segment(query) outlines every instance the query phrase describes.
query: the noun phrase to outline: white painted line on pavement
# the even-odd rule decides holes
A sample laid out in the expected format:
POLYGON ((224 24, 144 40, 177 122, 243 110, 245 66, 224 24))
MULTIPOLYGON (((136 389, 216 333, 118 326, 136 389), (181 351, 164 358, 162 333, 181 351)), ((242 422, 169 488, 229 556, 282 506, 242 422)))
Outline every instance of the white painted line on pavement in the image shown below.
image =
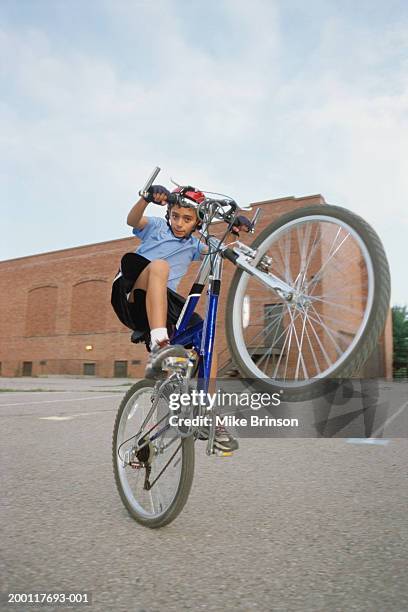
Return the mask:
POLYGON ((37 417, 41 420, 47 420, 60 421, 71 420, 75 417, 71 416, 50 416, 46 417, 37 417))
POLYGON ((388 445, 389 441, 388 439, 370 438, 348 438, 350 439, 346 439, 347 443, 360 444, 379 445, 384 446, 388 445))
POLYGON ((58 421, 67 420, 71 420, 79 416, 90 416, 88 415, 96 416, 94 415, 99 416, 99 415, 101 411, 97 411, 93 412, 88 412, 76 413, 71 415, 61 416, 55 415, 57 416, 37 417, 40 420, 53 420, 58 421))
POLYGON ((1 392, 1 397, 5 396, 14 395, 17 393, 34 393, 38 394, 39 393, 43 394, 48 393, 64 393, 81 392, 81 391, 57 390, 48 390, 36 391, 35 389, 29 390, 31 389, 15 389, 11 391, 5 391, 1 392))
POLYGON ((49 400, 34 402, 15 403, 3 404, 0 403, 0 410, 2 407, 19 406, 29 406, 38 404, 39 405, 50 403, 74 402, 91 400, 106 399, 104 398, 118 397, 119 394, 114 394, 92 397, 86 397, 74 398, 55 400, 49 400))

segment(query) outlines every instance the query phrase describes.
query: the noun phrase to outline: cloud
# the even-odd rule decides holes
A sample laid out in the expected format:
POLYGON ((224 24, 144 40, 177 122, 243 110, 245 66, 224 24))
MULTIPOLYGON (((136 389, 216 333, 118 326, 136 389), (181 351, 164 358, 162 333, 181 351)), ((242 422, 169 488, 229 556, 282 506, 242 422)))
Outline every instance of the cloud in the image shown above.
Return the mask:
MULTIPOLYGON (((8 227, 18 232, 19 241, 10 235, 1 246, 3 258, 116 238, 127 234, 125 219, 141 185, 157 163, 165 169, 160 180, 167 184, 170 175, 180 181, 231 194, 241 203, 294 194, 323 193, 330 202, 348 207, 370 220, 384 240, 393 267, 399 275, 404 242, 395 240, 395 228, 407 226, 407 161, 408 157, 406 20, 400 18, 362 19, 357 11, 339 13, 335 3, 316 3, 317 10, 299 3, 297 10, 281 3, 258 0, 255 4, 232 0, 211 4, 203 12, 198 2, 181 11, 179 3, 162 0, 156 3, 104 2, 94 6, 106 28, 98 45, 93 31, 94 47, 84 38, 69 46, 69 31, 56 23, 10 23, 0 31, 0 80, 6 93, 0 106, 0 156, 2 179, 1 201, 7 203, 8 227), (32 232, 34 221, 44 230, 32 232)), ((397 280, 395 300, 408 301, 405 287, 397 280)))

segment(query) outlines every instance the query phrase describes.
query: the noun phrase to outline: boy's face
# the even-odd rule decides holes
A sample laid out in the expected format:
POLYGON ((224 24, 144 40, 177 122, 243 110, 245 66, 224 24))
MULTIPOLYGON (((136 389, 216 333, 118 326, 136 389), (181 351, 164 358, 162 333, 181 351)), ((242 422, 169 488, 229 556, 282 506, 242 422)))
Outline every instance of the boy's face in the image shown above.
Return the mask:
POLYGON ((176 205, 171 208, 170 215, 170 224, 173 232, 178 238, 182 238, 189 235, 195 229, 198 220, 196 210, 192 208, 181 207, 176 205))

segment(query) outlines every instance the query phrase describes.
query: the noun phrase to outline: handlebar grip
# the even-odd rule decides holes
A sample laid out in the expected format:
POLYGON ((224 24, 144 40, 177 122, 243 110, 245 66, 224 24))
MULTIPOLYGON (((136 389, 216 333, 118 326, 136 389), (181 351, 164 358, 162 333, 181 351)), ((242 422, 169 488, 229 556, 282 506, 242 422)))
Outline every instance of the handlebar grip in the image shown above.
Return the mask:
POLYGON ((148 192, 154 181, 159 173, 161 169, 160 167, 156 167, 152 173, 148 180, 144 186, 139 192, 140 197, 146 197, 148 196, 148 192))

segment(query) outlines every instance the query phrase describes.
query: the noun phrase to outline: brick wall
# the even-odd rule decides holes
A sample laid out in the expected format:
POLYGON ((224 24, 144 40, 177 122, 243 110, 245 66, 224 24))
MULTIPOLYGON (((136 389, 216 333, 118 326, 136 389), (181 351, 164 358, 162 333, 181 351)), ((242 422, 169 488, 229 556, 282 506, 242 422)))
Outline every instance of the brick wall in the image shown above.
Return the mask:
MULTIPOLYGON (((24 373, 33 375, 58 374, 82 375, 84 371, 106 377, 114 377, 116 361, 117 373, 125 371, 130 378, 143 375, 146 353, 144 345, 130 344, 130 331, 118 321, 110 305, 111 282, 118 269, 123 253, 136 250, 139 240, 132 237, 24 257, 0 262, 0 360, 2 376, 20 376, 24 373)), ((285 198, 253 204, 263 210, 257 228, 256 235, 273 220, 289 210, 315 204, 325 204, 322 196, 314 195, 301 198, 285 198)), ((224 321, 228 288, 235 269, 229 262, 225 262, 217 328, 217 343, 220 365, 228 359, 229 354, 224 329, 224 321)), ((386 335, 381 338, 377 357, 383 376, 391 371, 392 349, 391 329, 388 322, 386 335)), ((180 294, 187 295, 200 264, 195 262, 177 289, 180 294)), ((214 225, 212 233, 220 237, 225 230, 224 224, 214 225)), ((241 242, 250 243, 255 237, 242 234, 241 242)), ((203 314, 204 298, 197 311, 203 314)))

